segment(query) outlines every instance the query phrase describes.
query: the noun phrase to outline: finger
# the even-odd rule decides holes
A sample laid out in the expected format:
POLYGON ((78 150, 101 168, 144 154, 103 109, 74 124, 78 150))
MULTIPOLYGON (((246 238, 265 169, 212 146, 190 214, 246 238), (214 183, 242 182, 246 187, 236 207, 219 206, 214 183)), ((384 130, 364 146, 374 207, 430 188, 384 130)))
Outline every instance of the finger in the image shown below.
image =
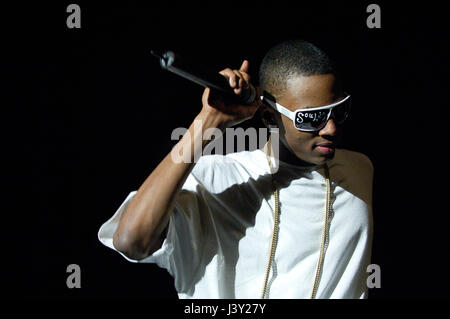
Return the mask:
POLYGON ((240 69, 238 70, 245 73, 249 73, 249 62, 248 60, 244 60, 243 63, 242 62, 240 69))
POLYGON ((234 88, 238 88, 239 78, 234 72, 233 73, 230 77, 229 82, 231 87, 234 88))
POLYGON ((235 74, 241 79, 240 82, 240 87, 246 88, 246 90, 249 86, 250 80, 250 75, 246 73, 236 70, 234 70, 235 74))
POLYGON ((230 68, 226 68, 222 70, 219 73, 224 76, 224 77, 229 78, 229 77, 233 72, 234 71, 230 68))
POLYGON ((244 87, 245 83, 245 80, 243 76, 238 70, 235 70, 233 71, 236 77, 237 84, 237 88, 241 88, 244 87))
POLYGON ((244 60, 241 65, 240 69, 238 71, 241 77, 244 79, 245 83, 243 87, 246 88, 248 88, 250 84, 250 75, 248 74, 249 70, 249 62, 248 60, 244 60))
POLYGON ((245 73, 241 72, 242 75, 244 79, 247 84, 247 86, 250 82, 250 78, 251 78, 249 74, 247 73, 245 73))
POLYGON ((238 70, 234 70, 235 76, 236 74, 237 83, 238 85, 234 88, 234 92, 237 94, 241 94, 243 89, 247 89, 249 87, 249 83, 246 80, 246 76, 239 71, 238 70))
POLYGON ((236 75, 231 68, 227 68, 223 70, 218 73, 225 77, 228 81, 230 86, 233 88, 234 88, 237 86, 237 82, 236 75))
POLYGON ((209 96, 210 90, 208 87, 206 87, 203 92, 202 97, 202 101, 205 102, 207 101, 209 96))

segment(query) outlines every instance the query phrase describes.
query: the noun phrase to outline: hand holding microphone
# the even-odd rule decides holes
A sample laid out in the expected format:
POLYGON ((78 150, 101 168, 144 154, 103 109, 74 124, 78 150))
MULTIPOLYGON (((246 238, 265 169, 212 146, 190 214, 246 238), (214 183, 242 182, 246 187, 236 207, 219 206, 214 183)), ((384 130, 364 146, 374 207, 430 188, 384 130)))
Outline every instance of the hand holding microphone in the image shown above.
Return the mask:
POLYGON ((250 82, 249 67, 249 62, 246 60, 244 60, 239 70, 234 70, 227 68, 218 73, 224 76, 228 81, 230 86, 235 94, 239 95, 239 100, 245 104, 249 104, 253 103, 256 97, 256 89, 252 86, 250 82))
POLYGON ((216 96, 216 92, 206 88, 202 97, 203 106, 202 110, 223 119, 225 126, 231 126, 252 118, 261 103, 259 98, 258 89, 252 86, 250 82, 249 67, 249 62, 245 59, 238 70, 233 70, 230 68, 226 68, 218 73, 225 78, 234 96, 226 95, 216 96))
POLYGON ((233 125, 251 118, 261 104, 258 89, 252 86, 250 82, 249 69, 249 62, 244 60, 241 66, 238 70, 234 70, 227 68, 219 72, 207 70, 204 66, 195 65, 191 62, 170 51, 160 54, 152 51, 153 55, 160 58, 160 67, 205 87, 202 99, 203 107, 201 113, 209 118, 213 117, 215 122, 220 126, 225 127, 233 125))

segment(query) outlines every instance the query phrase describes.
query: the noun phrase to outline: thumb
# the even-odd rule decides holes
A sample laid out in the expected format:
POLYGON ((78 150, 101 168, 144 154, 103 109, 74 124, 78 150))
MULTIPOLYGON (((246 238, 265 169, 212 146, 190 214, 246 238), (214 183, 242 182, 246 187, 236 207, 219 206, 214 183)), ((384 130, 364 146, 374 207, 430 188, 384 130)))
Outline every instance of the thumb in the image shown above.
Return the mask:
POLYGON ((249 72, 249 61, 245 60, 242 63, 241 67, 240 67, 239 71, 247 73, 249 72))

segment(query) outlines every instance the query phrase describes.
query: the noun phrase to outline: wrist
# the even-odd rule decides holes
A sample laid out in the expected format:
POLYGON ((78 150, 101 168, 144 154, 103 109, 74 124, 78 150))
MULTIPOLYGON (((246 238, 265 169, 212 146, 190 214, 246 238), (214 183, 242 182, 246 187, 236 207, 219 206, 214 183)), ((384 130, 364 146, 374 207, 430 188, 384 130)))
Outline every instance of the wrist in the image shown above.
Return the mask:
POLYGON ((202 125, 203 132, 204 131, 208 129, 214 129, 216 128, 223 132, 227 126, 227 123, 224 121, 218 116, 212 112, 207 110, 203 110, 196 116, 195 120, 200 122, 202 125))
POLYGON ((194 163, 202 156, 203 150, 212 139, 217 138, 223 134, 224 129, 221 121, 217 117, 209 116, 204 112, 202 112, 197 115, 185 134, 172 150, 172 160, 175 156, 176 158, 175 162, 194 163))

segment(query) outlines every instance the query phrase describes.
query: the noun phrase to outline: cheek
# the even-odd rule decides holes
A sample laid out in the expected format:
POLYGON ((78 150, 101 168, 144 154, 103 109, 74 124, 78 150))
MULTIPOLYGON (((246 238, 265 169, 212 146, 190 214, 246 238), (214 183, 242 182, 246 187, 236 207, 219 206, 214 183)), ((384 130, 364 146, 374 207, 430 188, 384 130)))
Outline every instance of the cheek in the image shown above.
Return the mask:
POLYGON ((298 150, 307 151, 311 150, 314 144, 313 141, 314 136, 312 133, 304 132, 297 130, 293 125, 292 120, 288 123, 283 121, 285 133, 284 131, 284 137, 287 143, 294 149, 298 150))
POLYGON ((295 132, 292 132, 292 136, 290 136, 291 143, 296 145, 295 146, 299 149, 303 149, 301 150, 307 151, 311 150, 311 149, 313 145, 312 139, 312 135, 310 133, 302 132, 296 130, 295 132))

